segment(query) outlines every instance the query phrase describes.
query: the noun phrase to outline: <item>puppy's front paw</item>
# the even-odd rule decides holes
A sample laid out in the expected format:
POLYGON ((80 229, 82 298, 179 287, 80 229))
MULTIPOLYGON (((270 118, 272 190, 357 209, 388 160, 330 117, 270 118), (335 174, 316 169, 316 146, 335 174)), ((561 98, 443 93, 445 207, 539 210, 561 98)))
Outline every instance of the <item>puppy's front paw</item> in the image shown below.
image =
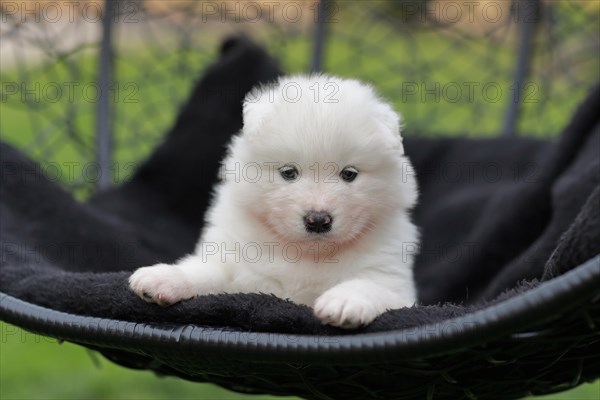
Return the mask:
POLYGON ((315 302, 314 311, 315 315, 320 319, 323 324, 327 324, 346 329, 352 329, 369 324, 380 314, 374 305, 366 298, 359 293, 341 288, 332 288, 319 297, 315 302))
POLYGON ((154 266, 144 267, 138 269, 130 276, 129 281, 130 288, 141 298, 147 302, 156 303, 162 306, 167 306, 185 299, 194 297, 193 287, 185 277, 183 273, 175 266, 164 264, 159 264, 154 266))

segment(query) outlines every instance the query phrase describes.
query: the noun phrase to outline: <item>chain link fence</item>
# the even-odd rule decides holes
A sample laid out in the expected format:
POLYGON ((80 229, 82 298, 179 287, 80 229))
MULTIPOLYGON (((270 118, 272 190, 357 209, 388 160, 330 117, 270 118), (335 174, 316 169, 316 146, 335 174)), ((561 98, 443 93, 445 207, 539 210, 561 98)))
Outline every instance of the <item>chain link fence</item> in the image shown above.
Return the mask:
POLYGON ((1 2, 1 137, 42 163, 45 175, 64 184, 83 199, 99 187, 123 182, 163 136, 202 69, 215 58, 220 41, 231 34, 247 35, 268 48, 289 74, 318 70, 372 82, 404 117, 406 135, 463 135, 480 136, 512 135, 548 137, 558 134, 591 85, 600 80, 600 3, 596 1, 558 0, 446 1, 422 0, 317 2, 303 1, 116 1, 112 0, 1 2))

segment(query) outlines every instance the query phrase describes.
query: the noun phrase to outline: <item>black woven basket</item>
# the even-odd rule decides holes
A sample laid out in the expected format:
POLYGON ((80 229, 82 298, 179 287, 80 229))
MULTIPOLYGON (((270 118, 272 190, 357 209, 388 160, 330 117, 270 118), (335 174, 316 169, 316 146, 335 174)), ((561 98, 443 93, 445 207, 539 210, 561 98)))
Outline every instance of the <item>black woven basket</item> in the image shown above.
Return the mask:
POLYGON ((245 332, 190 325, 158 325, 89 317, 64 313, 37 306, 0 293, 0 318, 33 332, 82 345, 99 351, 112 361, 128 367, 150 369, 162 374, 174 375, 191 380, 213 382, 236 391, 300 396, 313 399, 349 398, 362 399, 513 399, 528 395, 562 391, 600 376, 600 255, 573 270, 521 294, 473 313, 437 324, 388 332, 339 336, 316 336, 245 332))

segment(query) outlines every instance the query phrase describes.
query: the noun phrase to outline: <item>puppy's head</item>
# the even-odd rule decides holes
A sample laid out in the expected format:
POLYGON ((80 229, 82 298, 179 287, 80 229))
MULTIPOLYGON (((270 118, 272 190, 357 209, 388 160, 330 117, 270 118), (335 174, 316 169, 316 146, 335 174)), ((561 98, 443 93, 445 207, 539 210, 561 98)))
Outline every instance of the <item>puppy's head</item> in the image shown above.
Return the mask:
POLYGON ((416 184, 409 161, 405 158, 400 133, 400 119, 391 106, 381 100, 371 87, 357 81, 325 76, 293 76, 281 79, 277 84, 256 89, 247 96, 244 105, 244 126, 241 134, 235 138, 230 155, 224 167, 229 171, 235 171, 238 178, 232 188, 241 206, 280 240, 302 242, 323 239, 346 245, 355 243, 382 223, 390 212, 407 209, 413 206, 416 199, 416 184))

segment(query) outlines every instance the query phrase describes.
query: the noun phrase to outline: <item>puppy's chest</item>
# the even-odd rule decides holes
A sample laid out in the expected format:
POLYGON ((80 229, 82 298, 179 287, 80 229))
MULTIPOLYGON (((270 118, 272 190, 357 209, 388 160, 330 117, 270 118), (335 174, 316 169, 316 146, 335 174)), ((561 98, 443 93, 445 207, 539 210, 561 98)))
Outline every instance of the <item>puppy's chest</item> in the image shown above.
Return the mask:
POLYGON ((318 297, 330 288, 334 286, 344 279, 338 274, 334 277, 329 271, 324 271, 320 268, 305 268, 301 265, 294 265, 292 271, 285 267, 280 271, 275 273, 271 276, 277 280, 277 285, 280 289, 279 297, 288 298, 298 303, 305 304, 311 306, 318 297))
POLYGON ((343 281, 353 278, 356 274, 355 264, 341 259, 336 262, 315 262, 308 260, 297 260, 293 262, 282 258, 266 263, 260 263, 249 265, 246 271, 258 279, 266 286, 271 286, 271 292, 283 298, 288 298, 294 301, 312 306, 314 300, 327 290, 343 281))

